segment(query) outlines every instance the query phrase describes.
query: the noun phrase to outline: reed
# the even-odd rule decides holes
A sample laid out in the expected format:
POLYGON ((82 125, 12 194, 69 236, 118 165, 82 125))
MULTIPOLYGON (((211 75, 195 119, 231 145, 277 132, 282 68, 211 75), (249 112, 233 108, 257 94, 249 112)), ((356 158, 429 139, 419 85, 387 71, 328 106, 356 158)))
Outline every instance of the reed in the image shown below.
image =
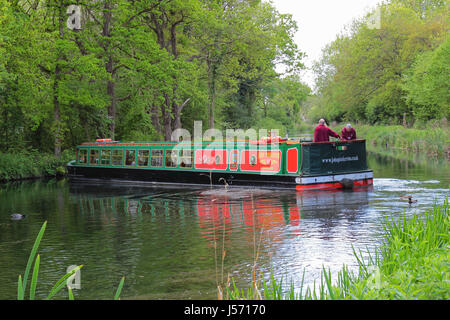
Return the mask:
POLYGON ((315 281, 312 288, 308 287, 303 294, 303 280, 300 292, 296 294, 292 282, 290 288, 284 294, 282 288, 282 280, 277 281, 271 272, 269 284, 263 282, 263 295, 257 295, 254 291, 255 286, 246 291, 237 289, 233 281, 233 286, 229 290, 228 299, 254 299, 259 297, 270 300, 284 300, 288 299, 305 300, 343 300, 354 299, 375 300, 380 299, 385 300, 412 299, 429 300, 448 300, 450 296, 450 277, 448 271, 450 264, 449 258, 450 214, 449 196, 447 196, 442 205, 435 204, 432 209, 409 217, 404 216, 398 219, 392 216, 383 221, 384 236, 380 247, 371 252, 367 248, 367 252, 352 250, 359 266, 357 274, 351 273, 345 265, 337 276, 337 281, 333 283, 330 271, 324 268, 321 273, 320 282, 317 288, 315 281))
POLYGON ((446 156, 450 148, 450 141, 448 138, 450 135, 450 130, 446 127, 428 127, 419 129, 417 128, 405 128, 402 126, 373 126, 363 125, 361 126, 357 126, 358 137, 364 138, 368 141, 367 146, 369 150, 373 150, 375 151, 380 148, 392 150, 392 149, 420 153, 425 153, 429 156, 440 157, 446 156))
MULTIPOLYGON (((18 279, 17 296, 17 300, 25 300, 26 296, 26 292, 29 274, 33 264, 33 270, 30 284, 29 299, 34 301, 37 284, 40 264, 40 256, 37 252, 45 231, 47 225, 47 221, 45 221, 40 230, 36 238, 30 253, 23 277, 19 275, 18 279)), ((46 300, 50 300, 62 289, 67 286, 69 300, 74 300, 73 290, 67 284, 68 279, 84 266, 83 265, 79 265, 61 277, 53 286, 45 299, 46 300)), ((119 300, 124 283, 125 277, 122 277, 113 300, 119 300)))

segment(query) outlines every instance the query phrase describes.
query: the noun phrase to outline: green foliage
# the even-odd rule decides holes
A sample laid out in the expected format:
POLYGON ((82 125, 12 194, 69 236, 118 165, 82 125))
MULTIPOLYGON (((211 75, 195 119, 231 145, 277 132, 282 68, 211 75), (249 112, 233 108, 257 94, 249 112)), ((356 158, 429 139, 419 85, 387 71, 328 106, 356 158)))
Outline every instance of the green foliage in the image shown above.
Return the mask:
MULTIPOLYGON (((92 2, 78 1, 82 15, 81 30, 69 30, 66 25, 69 15, 66 8, 74 2, 48 0, 36 2, 3 0, 0 5, 0 151, 9 151, 15 148, 31 148, 60 157, 61 152, 87 140, 110 137, 117 140, 158 139, 170 139, 171 131, 180 127, 191 128, 195 120, 209 121, 210 125, 220 127, 239 126, 245 128, 255 125, 262 117, 261 101, 270 102, 274 105, 285 100, 285 93, 266 95, 263 90, 281 78, 275 71, 276 65, 284 65, 289 73, 293 74, 300 70, 302 54, 293 41, 297 27, 291 15, 281 14, 269 3, 264 1, 223 1, 207 0, 142 1, 104 0, 92 2)), ((292 96, 288 106, 295 114, 302 97, 292 96)), ((284 126, 292 126, 286 116, 276 122, 284 126)), ((307 90, 302 87, 300 96, 307 90)))
POLYGON ((288 76, 281 79, 276 78, 266 83, 263 83, 259 93, 253 91, 252 87, 254 84, 250 82, 242 83, 240 85, 239 95, 235 97, 241 101, 234 106, 226 109, 228 124, 229 127, 238 128, 268 129, 278 129, 280 134, 284 136, 286 133, 299 131, 301 124, 305 119, 306 112, 304 105, 310 93, 310 88, 303 84, 297 76, 288 76), (245 104, 252 104, 253 108, 246 108, 245 104))
POLYGON ((14 180, 53 176, 63 176, 66 172, 66 164, 74 158, 74 154, 68 150, 64 151, 60 159, 54 156, 55 155, 41 153, 35 150, 28 151, 26 150, 18 150, 5 153, 0 152, 0 181, 14 180))
POLYGON ((421 120, 440 119, 444 117, 450 120, 450 92, 449 88, 450 60, 450 39, 448 39, 433 51, 428 51, 418 56, 409 73, 405 78, 405 83, 404 87, 408 94, 407 98, 413 105, 413 112, 416 118, 421 120))
MULTIPOLYGON (((34 301, 39 269, 40 259, 39 255, 36 256, 39 245, 41 241, 46 228, 47 222, 44 222, 36 238, 29 257, 24 274, 23 279, 19 274, 18 283, 18 300, 24 300, 27 287, 27 284, 29 273, 34 260, 35 261, 33 271, 30 287, 29 299, 34 301)), ((47 297, 47 300, 52 298, 56 294, 65 286, 66 280, 82 267, 81 265, 69 272, 58 280, 50 291, 47 297)))
POLYGON ((358 136, 363 137, 368 141, 368 148, 377 147, 392 149, 400 149, 417 153, 421 152, 429 155, 440 156, 445 156, 446 153, 449 147, 449 142, 447 138, 450 134, 448 126, 432 126, 431 124, 423 128, 405 128, 402 126, 375 126, 361 125, 357 127, 358 132, 358 136))
POLYGON ((322 58, 313 66, 317 77, 317 98, 311 108, 310 116, 314 119, 318 117, 326 118, 330 121, 354 121, 358 120, 374 124, 402 124, 404 120, 410 124, 417 120, 439 119, 449 116, 448 79, 448 40, 445 41, 448 28, 448 4, 444 1, 426 1, 392 0, 379 5, 376 11, 370 12, 367 17, 356 21, 323 50, 322 58), (367 20, 369 15, 379 15, 379 26, 369 27, 367 20))
POLYGON ((114 300, 118 300, 120 299, 120 295, 124 284, 125 278, 126 277, 122 277, 115 294, 114 299, 114 300))

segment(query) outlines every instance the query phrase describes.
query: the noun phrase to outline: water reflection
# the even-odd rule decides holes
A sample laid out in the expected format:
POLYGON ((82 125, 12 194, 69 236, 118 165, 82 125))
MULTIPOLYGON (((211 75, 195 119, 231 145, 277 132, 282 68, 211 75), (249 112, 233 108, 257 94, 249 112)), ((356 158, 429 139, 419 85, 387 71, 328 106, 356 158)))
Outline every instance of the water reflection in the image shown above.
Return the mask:
POLYGON ((192 210, 197 216, 202 238, 213 242, 223 235, 227 236, 233 232, 245 230, 254 232, 255 228, 259 231, 268 230, 284 227, 299 231, 302 219, 314 219, 324 228, 330 228, 343 217, 350 220, 358 214, 363 212, 369 201, 369 194, 374 188, 370 186, 352 191, 315 191, 302 193, 293 191, 272 191, 240 188, 228 190, 220 188, 206 189, 194 189, 186 192, 176 188, 168 188, 140 187, 117 185, 97 185, 76 183, 70 183, 70 194, 77 199, 81 215, 91 215, 96 213, 105 218, 105 222, 112 221, 120 211, 126 217, 142 219, 144 215, 153 217, 157 214, 165 216, 168 220, 170 214, 177 213, 182 223, 185 210, 192 210), (109 217, 105 216, 106 212, 114 213, 109 217))

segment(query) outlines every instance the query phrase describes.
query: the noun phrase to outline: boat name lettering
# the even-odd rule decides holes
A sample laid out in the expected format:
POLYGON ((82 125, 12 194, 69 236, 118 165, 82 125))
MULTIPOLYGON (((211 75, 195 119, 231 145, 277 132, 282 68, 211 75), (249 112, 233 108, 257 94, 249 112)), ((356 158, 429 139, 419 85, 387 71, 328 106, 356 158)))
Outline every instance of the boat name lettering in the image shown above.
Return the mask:
POLYGON ((332 158, 322 159, 322 162, 325 163, 337 163, 351 161, 357 161, 359 160, 358 156, 354 156, 352 157, 346 157, 332 158))

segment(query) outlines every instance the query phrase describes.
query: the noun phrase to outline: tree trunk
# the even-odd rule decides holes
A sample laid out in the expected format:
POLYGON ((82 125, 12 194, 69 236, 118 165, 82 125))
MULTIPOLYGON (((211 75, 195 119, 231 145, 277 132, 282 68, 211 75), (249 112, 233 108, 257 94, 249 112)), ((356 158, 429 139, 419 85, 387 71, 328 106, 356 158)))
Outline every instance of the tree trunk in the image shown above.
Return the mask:
MULTIPOLYGON (((217 75, 218 64, 222 57, 211 57, 209 53, 206 60, 207 65, 209 94, 210 98, 209 117, 209 126, 212 130, 214 128, 215 116, 216 89, 217 75)), ((214 47, 217 48, 218 46, 218 41, 216 38, 214 42, 214 47)))
POLYGON ((215 91, 214 91, 211 96, 210 110, 209 119, 209 125, 210 129, 213 129, 214 127, 215 117, 214 113, 215 109, 215 95, 216 97, 215 91))
POLYGON ((174 112, 174 116, 173 127, 175 130, 178 129, 182 128, 181 119, 181 113, 183 109, 190 100, 190 98, 186 99, 181 105, 176 105, 175 102, 173 108, 174 112))
POLYGON ((114 141, 115 131, 116 105, 115 86, 115 84, 113 79, 113 64, 112 57, 110 56, 106 67, 106 71, 111 75, 110 78, 107 82, 107 93, 109 97, 110 101, 110 104, 108 108, 108 117, 110 121, 109 127, 110 135, 109 139, 110 138, 114 141))
POLYGON ((152 105, 149 111, 150 115, 151 113, 151 118, 152 124, 154 128, 157 132, 158 134, 162 134, 163 133, 162 130, 160 120, 158 107, 156 105, 152 105))
POLYGON ((171 140, 172 130, 172 118, 170 110, 170 100, 167 94, 164 94, 165 100, 163 105, 162 106, 162 111, 164 127, 164 137, 166 141, 170 141, 171 140))
POLYGON ((60 72, 59 67, 58 65, 55 70, 55 78, 53 86, 53 99, 55 130, 54 151, 54 155, 58 158, 60 158, 61 154, 61 145, 62 141, 61 137, 61 133, 60 110, 60 106, 57 93, 58 89, 60 72))
POLYGON ((216 88, 215 89, 216 83, 216 74, 217 74, 215 64, 211 65, 211 63, 208 59, 209 82, 210 103, 209 114, 209 128, 212 129, 214 128, 215 116, 214 114, 215 110, 216 88))
MULTIPOLYGON (((61 115, 60 104, 58 94, 59 82, 61 81, 61 77, 62 71, 59 62, 63 58, 59 55, 56 60, 56 64, 54 73, 53 92, 54 123, 55 129, 54 151, 54 155, 58 158, 60 158, 61 154, 62 137, 61 126, 61 115)), ((58 9, 58 19, 59 37, 61 40, 64 36, 64 8, 62 2, 58 9)))
POLYGON ((111 41, 110 42, 111 32, 112 16, 111 5, 107 0, 104 7, 102 35, 106 41, 103 44, 103 49, 107 56, 108 60, 106 64, 106 71, 110 76, 107 82, 107 93, 109 97, 110 103, 108 107, 108 117, 110 121, 109 128, 110 133, 110 137, 113 141, 115 137, 115 128, 116 108, 116 104, 117 100, 115 94, 114 71, 114 65, 113 56, 110 51, 111 41))

